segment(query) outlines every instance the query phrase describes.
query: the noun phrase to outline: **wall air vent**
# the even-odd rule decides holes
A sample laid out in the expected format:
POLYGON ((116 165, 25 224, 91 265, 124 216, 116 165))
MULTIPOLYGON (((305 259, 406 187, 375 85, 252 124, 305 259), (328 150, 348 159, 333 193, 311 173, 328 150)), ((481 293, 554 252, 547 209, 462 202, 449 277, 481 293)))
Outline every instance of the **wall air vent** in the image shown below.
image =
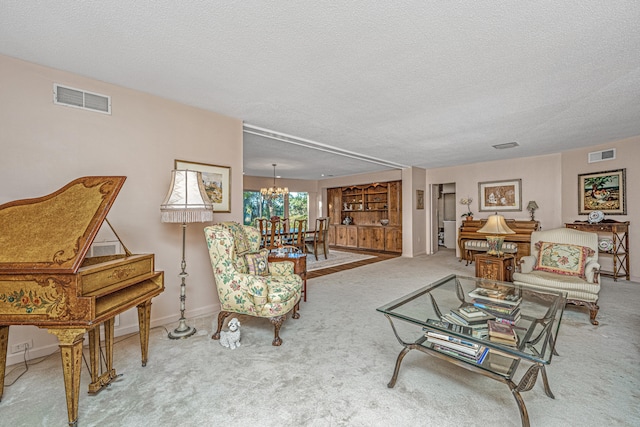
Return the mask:
POLYGON ((54 103, 60 105, 68 106, 102 113, 107 114, 111 114, 111 100, 109 96, 89 92, 81 90, 54 84, 54 103))
POLYGON ((592 163, 616 159, 616 149, 614 148, 612 149, 605 150, 594 152, 588 153, 588 163, 592 163))

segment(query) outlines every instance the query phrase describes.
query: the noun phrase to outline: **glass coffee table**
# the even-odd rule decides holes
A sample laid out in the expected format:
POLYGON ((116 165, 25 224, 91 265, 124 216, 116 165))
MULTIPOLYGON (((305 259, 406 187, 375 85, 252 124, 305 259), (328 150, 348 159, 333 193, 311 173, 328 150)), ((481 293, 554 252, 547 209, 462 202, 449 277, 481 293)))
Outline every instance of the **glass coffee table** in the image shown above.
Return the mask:
POLYGON ((554 348, 566 301, 566 293, 539 290, 506 282, 454 275, 450 275, 385 305, 377 309, 387 317, 395 335, 403 348, 397 358, 394 371, 388 388, 394 387, 403 358, 409 351, 414 349, 434 356, 506 384, 511 391, 518 405, 523 426, 529 427, 529 420, 527 410, 520 393, 532 389, 540 373, 546 395, 553 399, 545 368, 556 353, 554 348), (422 334, 415 342, 406 342, 400 337, 392 319, 404 320, 421 328, 422 334), (516 384, 514 377, 521 361, 528 362, 529 367, 516 384), (507 338, 505 334, 515 334, 507 338))

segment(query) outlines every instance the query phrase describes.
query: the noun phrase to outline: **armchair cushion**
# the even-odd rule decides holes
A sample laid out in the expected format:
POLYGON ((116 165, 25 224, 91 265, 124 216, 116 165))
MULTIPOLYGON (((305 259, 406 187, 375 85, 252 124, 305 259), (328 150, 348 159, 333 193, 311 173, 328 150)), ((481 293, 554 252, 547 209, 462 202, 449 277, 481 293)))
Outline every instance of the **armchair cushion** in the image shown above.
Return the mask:
POLYGON ((585 279, 585 269, 586 261, 589 256, 593 256, 593 249, 583 246, 562 243, 548 242, 536 242, 536 248, 538 252, 537 262, 533 269, 547 272, 570 276, 576 276, 585 279))
POLYGON ((263 276, 269 275, 268 258, 268 253, 259 252, 257 253, 249 253, 245 254, 246 261, 248 266, 249 274, 263 276))

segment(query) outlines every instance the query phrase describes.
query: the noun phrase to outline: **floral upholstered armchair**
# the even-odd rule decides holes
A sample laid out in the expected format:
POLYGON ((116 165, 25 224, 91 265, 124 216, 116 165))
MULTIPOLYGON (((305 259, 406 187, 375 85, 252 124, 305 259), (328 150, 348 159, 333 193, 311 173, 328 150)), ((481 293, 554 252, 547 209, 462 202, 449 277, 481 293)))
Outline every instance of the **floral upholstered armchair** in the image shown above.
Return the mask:
POLYGON ((286 314, 292 311, 294 320, 300 317, 297 312, 302 290, 302 280, 299 275, 294 274, 294 263, 288 261, 267 263, 268 250, 264 249, 260 250, 260 232, 256 228, 231 222, 205 227, 204 231, 222 311, 218 314, 218 327, 212 338, 219 339, 224 319, 232 313, 246 314, 251 316, 269 318, 275 329, 273 345, 278 347, 282 342, 279 333, 280 327, 286 318, 286 314))

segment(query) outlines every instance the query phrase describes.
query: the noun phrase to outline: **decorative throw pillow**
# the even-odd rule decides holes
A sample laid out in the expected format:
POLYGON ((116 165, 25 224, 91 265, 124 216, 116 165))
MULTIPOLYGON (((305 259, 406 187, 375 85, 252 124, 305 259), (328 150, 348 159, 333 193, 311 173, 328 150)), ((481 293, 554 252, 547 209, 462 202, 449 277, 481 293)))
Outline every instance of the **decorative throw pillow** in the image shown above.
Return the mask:
POLYGON ((587 247, 576 245, 547 242, 537 242, 536 247, 539 251, 538 259, 534 268, 536 270, 545 271, 563 275, 578 276, 585 279, 585 266, 587 257, 594 255, 594 251, 587 247))
POLYGON ((268 265, 268 255, 264 253, 258 253, 249 253, 245 255, 249 271, 249 274, 255 275, 266 276, 269 274, 268 265))
POLYGON ((251 251, 250 241, 241 224, 234 222, 223 222, 222 224, 231 232, 234 240, 234 244, 236 252, 236 256, 240 257, 251 251))

